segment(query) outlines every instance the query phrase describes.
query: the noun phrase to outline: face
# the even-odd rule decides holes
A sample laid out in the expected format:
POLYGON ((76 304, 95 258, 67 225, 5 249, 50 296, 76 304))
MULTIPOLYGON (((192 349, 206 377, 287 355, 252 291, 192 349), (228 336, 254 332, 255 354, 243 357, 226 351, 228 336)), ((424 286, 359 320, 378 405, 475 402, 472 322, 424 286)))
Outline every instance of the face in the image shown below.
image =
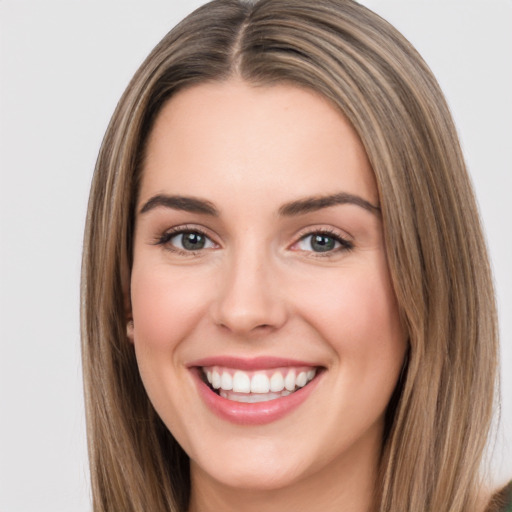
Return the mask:
POLYGON ((177 94, 164 106, 150 135, 137 208, 131 288, 133 328, 129 335, 134 344, 141 377, 154 408, 191 459, 192 478, 245 489, 278 489, 321 476, 325 480, 344 471, 355 473, 375 468, 381 444, 385 410, 398 378, 406 346, 387 266, 377 188, 364 150, 352 127, 332 105, 314 93, 289 85, 255 87, 233 80, 194 86, 177 94))

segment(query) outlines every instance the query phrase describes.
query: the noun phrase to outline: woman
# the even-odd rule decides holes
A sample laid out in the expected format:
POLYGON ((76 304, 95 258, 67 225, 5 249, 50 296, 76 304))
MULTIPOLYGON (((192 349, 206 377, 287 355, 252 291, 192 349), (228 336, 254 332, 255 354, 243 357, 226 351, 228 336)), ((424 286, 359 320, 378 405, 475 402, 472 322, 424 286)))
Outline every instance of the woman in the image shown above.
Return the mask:
POLYGON ((381 18, 352 1, 264 0, 254 3, 217 0, 195 11, 163 39, 137 72, 117 107, 100 152, 91 192, 83 261, 83 351, 94 510, 204 511, 217 510, 484 511, 487 500, 479 472, 493 410, 496 375, 497 334, 492 283, 476 207, 450 114, 434 77, 410 44, 381 18))

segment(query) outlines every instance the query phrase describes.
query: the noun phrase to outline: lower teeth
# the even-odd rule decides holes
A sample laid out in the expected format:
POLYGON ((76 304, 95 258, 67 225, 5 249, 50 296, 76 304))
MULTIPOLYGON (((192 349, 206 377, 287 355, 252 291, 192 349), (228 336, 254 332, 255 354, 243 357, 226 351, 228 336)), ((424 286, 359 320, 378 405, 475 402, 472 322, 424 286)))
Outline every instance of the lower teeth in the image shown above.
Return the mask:
POLYGON ((269 401, 286 396, 292 393, 286 390, 280 392, 260 393, 238 393, 230 391, 220 390, 219 391, 220 396, 226 399, 233 401, 247 403, 253 403, 269 401))

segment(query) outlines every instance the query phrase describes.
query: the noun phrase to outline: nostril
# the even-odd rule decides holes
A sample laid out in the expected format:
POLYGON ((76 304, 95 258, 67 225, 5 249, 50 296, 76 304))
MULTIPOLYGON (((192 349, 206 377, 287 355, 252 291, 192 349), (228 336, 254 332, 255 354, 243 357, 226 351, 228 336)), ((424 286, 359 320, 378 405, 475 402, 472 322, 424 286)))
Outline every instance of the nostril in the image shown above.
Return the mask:
POLYGON ((218 325, 224 332, 234 335, 243 339, 250 339, 256 337, 268 335, 275 331, 279 327, 268 324, 261 324, 253 326, 243 326, 240 324, 232 324, 222 323, 218 325))

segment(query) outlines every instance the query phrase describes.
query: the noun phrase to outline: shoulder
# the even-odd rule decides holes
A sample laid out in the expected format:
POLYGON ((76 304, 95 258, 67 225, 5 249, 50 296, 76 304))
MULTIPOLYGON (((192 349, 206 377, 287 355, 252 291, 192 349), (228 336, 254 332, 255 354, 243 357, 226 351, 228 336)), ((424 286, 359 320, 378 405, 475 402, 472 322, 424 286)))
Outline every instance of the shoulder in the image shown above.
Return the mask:
POLYGON ((512 512, 512 480, 511 482, 493 495, 485 511, 486 512, 512 512))

